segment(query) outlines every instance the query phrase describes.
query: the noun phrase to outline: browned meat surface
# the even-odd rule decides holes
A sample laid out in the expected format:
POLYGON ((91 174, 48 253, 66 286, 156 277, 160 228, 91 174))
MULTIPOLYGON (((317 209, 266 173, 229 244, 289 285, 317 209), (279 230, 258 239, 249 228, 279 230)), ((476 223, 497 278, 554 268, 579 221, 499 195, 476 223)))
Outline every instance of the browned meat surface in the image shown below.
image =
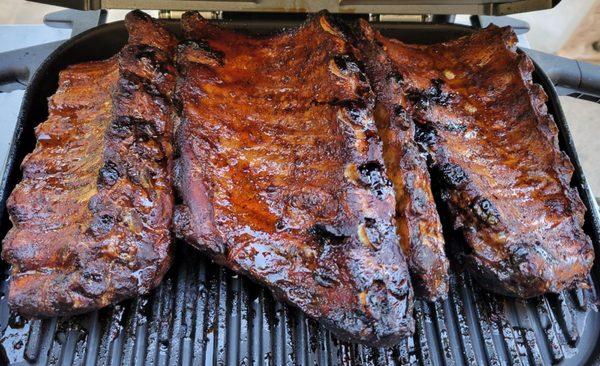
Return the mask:
POLYGON ((392 344, 412 331, 412 297, 406 264, 399 245, 394 220, 394 192, 386 176, 380 143, 372 115, 372 93, 345 37, 326 15, 318 15, 298 29, 268 38, 252 38, 212 26, 194 13, 184 15, 183 26, 189 40, 181 46, 177 57, 181 74, 177 94, 183 107, 181 124, 177 132, 177 145, 180 155, 177 164, 177 184, 184 203, 176 212, 175 223, 177 233, 216 261, 267 285, 278 298, 284 299, 325 324, 343 338, 375 344, 392 344))
POLYGON ((170 65, 168 51, 174 49, 174 40, 148 18, 133 12, 126 18, 133 41, 116 56, 106 61, 84 63, 69 67, 60 74, 58 91, 49 100, 49 118, 36 128, 37 147, 22 163, 23 179, 14 190, 8 201, 8 208, 13 227, 3 242, 2 257, 13 266, 8 300, 11 306, 23 314, 41 316, 68 315, 92 310, 147 292, 159 283, 170 262, 170 229, 173 206, 170 172, 172 123, 169 99, 174 86, 174 69, 170 65), (151 29, 154 37, 139 38, 134 36, 143 32, 147 36, 151 29))
POLYGON ((466 239, 466 265, 480 284, 493 292, 526 298, 575 286, 584 286, 594 258, 591 241, 582 230, 585 209, 575 188, 569 186, 573 170, 570 160, 559 148, 556 126, 545 105, 547 98, 541 87, 532 82, 533 65, 526 56, 515 52, 516 37, 510 29, 493 26, 467 37, 436 46, 411 46, 375 34, 376 40, 387 52, 401 76, 402 92, 401 105, 414 117, 417 124, 416 140, 428 150, 434 171, 442 185, 441 197, 447 203, 454 218, 455 227, 461 229, 466 239))
POLYGON ((428 300, 434 300, 445 297, 447 293, 447 274, 449 265, 444 250, 444 242, 440 220, 432 194, 426 160, 419 150, 414 140, 415 126, 403 105, 403 80, 401 75, 382 49, 373 41, 374 33, 367 22, 361 22, 356 36, 357 46, 362 54, 361 61, 365 64, 366 72, 376 96, 375 111, 374 115, 378 131, 382 141, 384 150, 383 156, 388 170, 388 175, 393 183, 396 194, 396 210, 398 230, 403 250, 408 263, 416 294, 428 300))

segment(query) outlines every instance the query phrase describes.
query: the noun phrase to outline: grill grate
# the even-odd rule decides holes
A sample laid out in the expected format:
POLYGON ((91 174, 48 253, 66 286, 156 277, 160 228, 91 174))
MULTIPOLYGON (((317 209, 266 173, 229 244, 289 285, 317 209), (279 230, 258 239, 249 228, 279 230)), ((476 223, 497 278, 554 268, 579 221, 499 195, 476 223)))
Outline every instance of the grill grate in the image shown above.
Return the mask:
MULTIPOLYGON (((556 364, 563 360, 583 355, 576 351, 582 336, 595 337, 600 325, 600 319, 588 300, 595 297, 591 290, 572 291, 525 301, 505 298, 480 290, 470 277, 462 273, 452 272, 449 298, 445 302, 428 303, 419 301, 415 305, 416 335, 389 349, 377 349, 339 342, 324 328, 295 309, 274 300, 267 291, 244 278, 208 262, 200 255, 180 242, 175 264, 159 288, 149 295, 112 307, 69 319, 25 320, 13 314, 9 316, 1 343, 9 352, 11 362, 23 360, 42 365, 262 365, 403 365, 407 364, 526 365, 556 364)), ((8 310, 4 297, 0 305, 3 312, 8 310)))

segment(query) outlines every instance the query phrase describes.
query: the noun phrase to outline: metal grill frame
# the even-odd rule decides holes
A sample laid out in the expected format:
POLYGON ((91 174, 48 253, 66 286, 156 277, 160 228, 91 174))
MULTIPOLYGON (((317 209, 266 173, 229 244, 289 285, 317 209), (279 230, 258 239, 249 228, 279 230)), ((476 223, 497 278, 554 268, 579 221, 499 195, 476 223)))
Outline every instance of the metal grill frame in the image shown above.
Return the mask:
POLYGON ((406 0, 384 1, 362 0, 246 0, 104 0, 28 0, 34 2, 62 6, 82 10, 113 9, 136 9, 173 10, 228 11, 296 13, 315 12, 325 9, 333 13, 360 14, 470 14, 503 15, 553 8, 562 0, 432 0, 424 1, 406 0))

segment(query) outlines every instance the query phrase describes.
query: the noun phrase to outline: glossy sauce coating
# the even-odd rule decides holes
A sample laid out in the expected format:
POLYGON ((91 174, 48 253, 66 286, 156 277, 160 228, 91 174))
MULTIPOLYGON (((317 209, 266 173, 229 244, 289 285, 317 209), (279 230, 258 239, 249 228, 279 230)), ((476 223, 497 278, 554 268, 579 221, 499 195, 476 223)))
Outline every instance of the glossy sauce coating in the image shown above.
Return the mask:
POLYGON ((409 45, 377 35, 377 40, 403 76, 404 105, 417 123, 416 140, 429 152, 435 176, 442 186, 442 199, 447 202, 454 219, 454 226, 464 233, 467 245, 466 254, 467 266, 481 285, 493 292, 526 298, 577 286, 585 286, 594 258, 592 243, 582 229, 585 209, 575 188, 570 186, 573 168, 567 156, 560 150, 556 126, 545 105, 547 97, 540 86, 532 82, 533 64, 528 57, 515 51, 516 37, 510 29, 492 26, 468 36, 443 44, 428 46, 409 45))
POLYGON ((70 315, 97 309, 130 297, 146 293, 160 282, 170 262, 171 225, 173 206, 171 175, 172 155, 171 148, 172 123, 170 99, 175 81, 168 49, 153 47, 163 45, 165 39, 175 40, 146 16, 134 11, 126 19, 133 40, 116 56, 106 61, 84 63, 70 67, 60 73, 58 90, 49 100, 49 118, 36 128, 37 147, 22 163, 23 179, 14 190, 7 204, 13 226, 3 243, 2 257, 13 266, 8 303, 22 314, 41 316, 70 315), (163 41, 153 45, 150 38, 143 45, 135 42, 137 32, 148 34, 150 29, 163 41))
POLYGON ((382 156, 381 145, 373 119, 372 92, 345 36, 327 16, 319 14, 299 28, 268 38, 255 38, 224 30, 210 24, 194 13, 187 13, 182 20, 188 41, 179 46, 178 65, 182 75, 178 83, 178 96, 183 107, 181 123, 177 132, 177 144, 180 156, 177 163, 177 183, 184 203, 176 212, 175 225, 178 235, 210 255, 214 260, 269 286, 276 296, 291 303, 325 324, 343 338, 375 344, 392 344, 412 331, 412 295, 405 261, 398 244, 394 216, 394 192, 387 178, 382 156))
POLYGON ((448 288, 448 269, 449 265, 444 249, 444 241, 440 220, 431 190, 431 182, 425 158, 414 140, 415 132, 415 125, 404 104, 404 82, 402 74, 397 70, 384 51, 374 40, 375 32, 366 21, 361 21, 356 30, 356 44, 361 54, 361 61, 365 64, 366 72, 375 93, 376 103, 374 115, 378 131, 383 143, 383 156, 396 193, 396 215, 399 235, 404 253, 408 263, 417 296, 432 301, 446 297, 448 288))

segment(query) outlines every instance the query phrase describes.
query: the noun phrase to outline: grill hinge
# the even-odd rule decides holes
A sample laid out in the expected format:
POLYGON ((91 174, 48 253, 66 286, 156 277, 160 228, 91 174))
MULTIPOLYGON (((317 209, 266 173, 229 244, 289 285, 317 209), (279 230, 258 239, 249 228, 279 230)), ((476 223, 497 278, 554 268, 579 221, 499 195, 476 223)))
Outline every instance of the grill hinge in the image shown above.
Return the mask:
POLYGON ((423 23, 433 22, 433 15, 429 14, 417 15, 412 15, 404 14, 406 15, 394 14, 369 14, 369 18, 370 22, 400 22, 423 23))
MULTIPOLYGON (((160 10, 157 18, 164 19, 181 19, 182 15, 187 11, 173 10, 160 10)), ((201 12, 200 14, 206 19, 223 19, 223 11, 212 11, 210 12, 201 12)))
POLYGON ((450 23, 454 22, 455 15, 445 15, 423 14, 418 15, 402 14, 369 14, 369 21, 373 23, 396 23, 400 22, 417 23, 450 23))

